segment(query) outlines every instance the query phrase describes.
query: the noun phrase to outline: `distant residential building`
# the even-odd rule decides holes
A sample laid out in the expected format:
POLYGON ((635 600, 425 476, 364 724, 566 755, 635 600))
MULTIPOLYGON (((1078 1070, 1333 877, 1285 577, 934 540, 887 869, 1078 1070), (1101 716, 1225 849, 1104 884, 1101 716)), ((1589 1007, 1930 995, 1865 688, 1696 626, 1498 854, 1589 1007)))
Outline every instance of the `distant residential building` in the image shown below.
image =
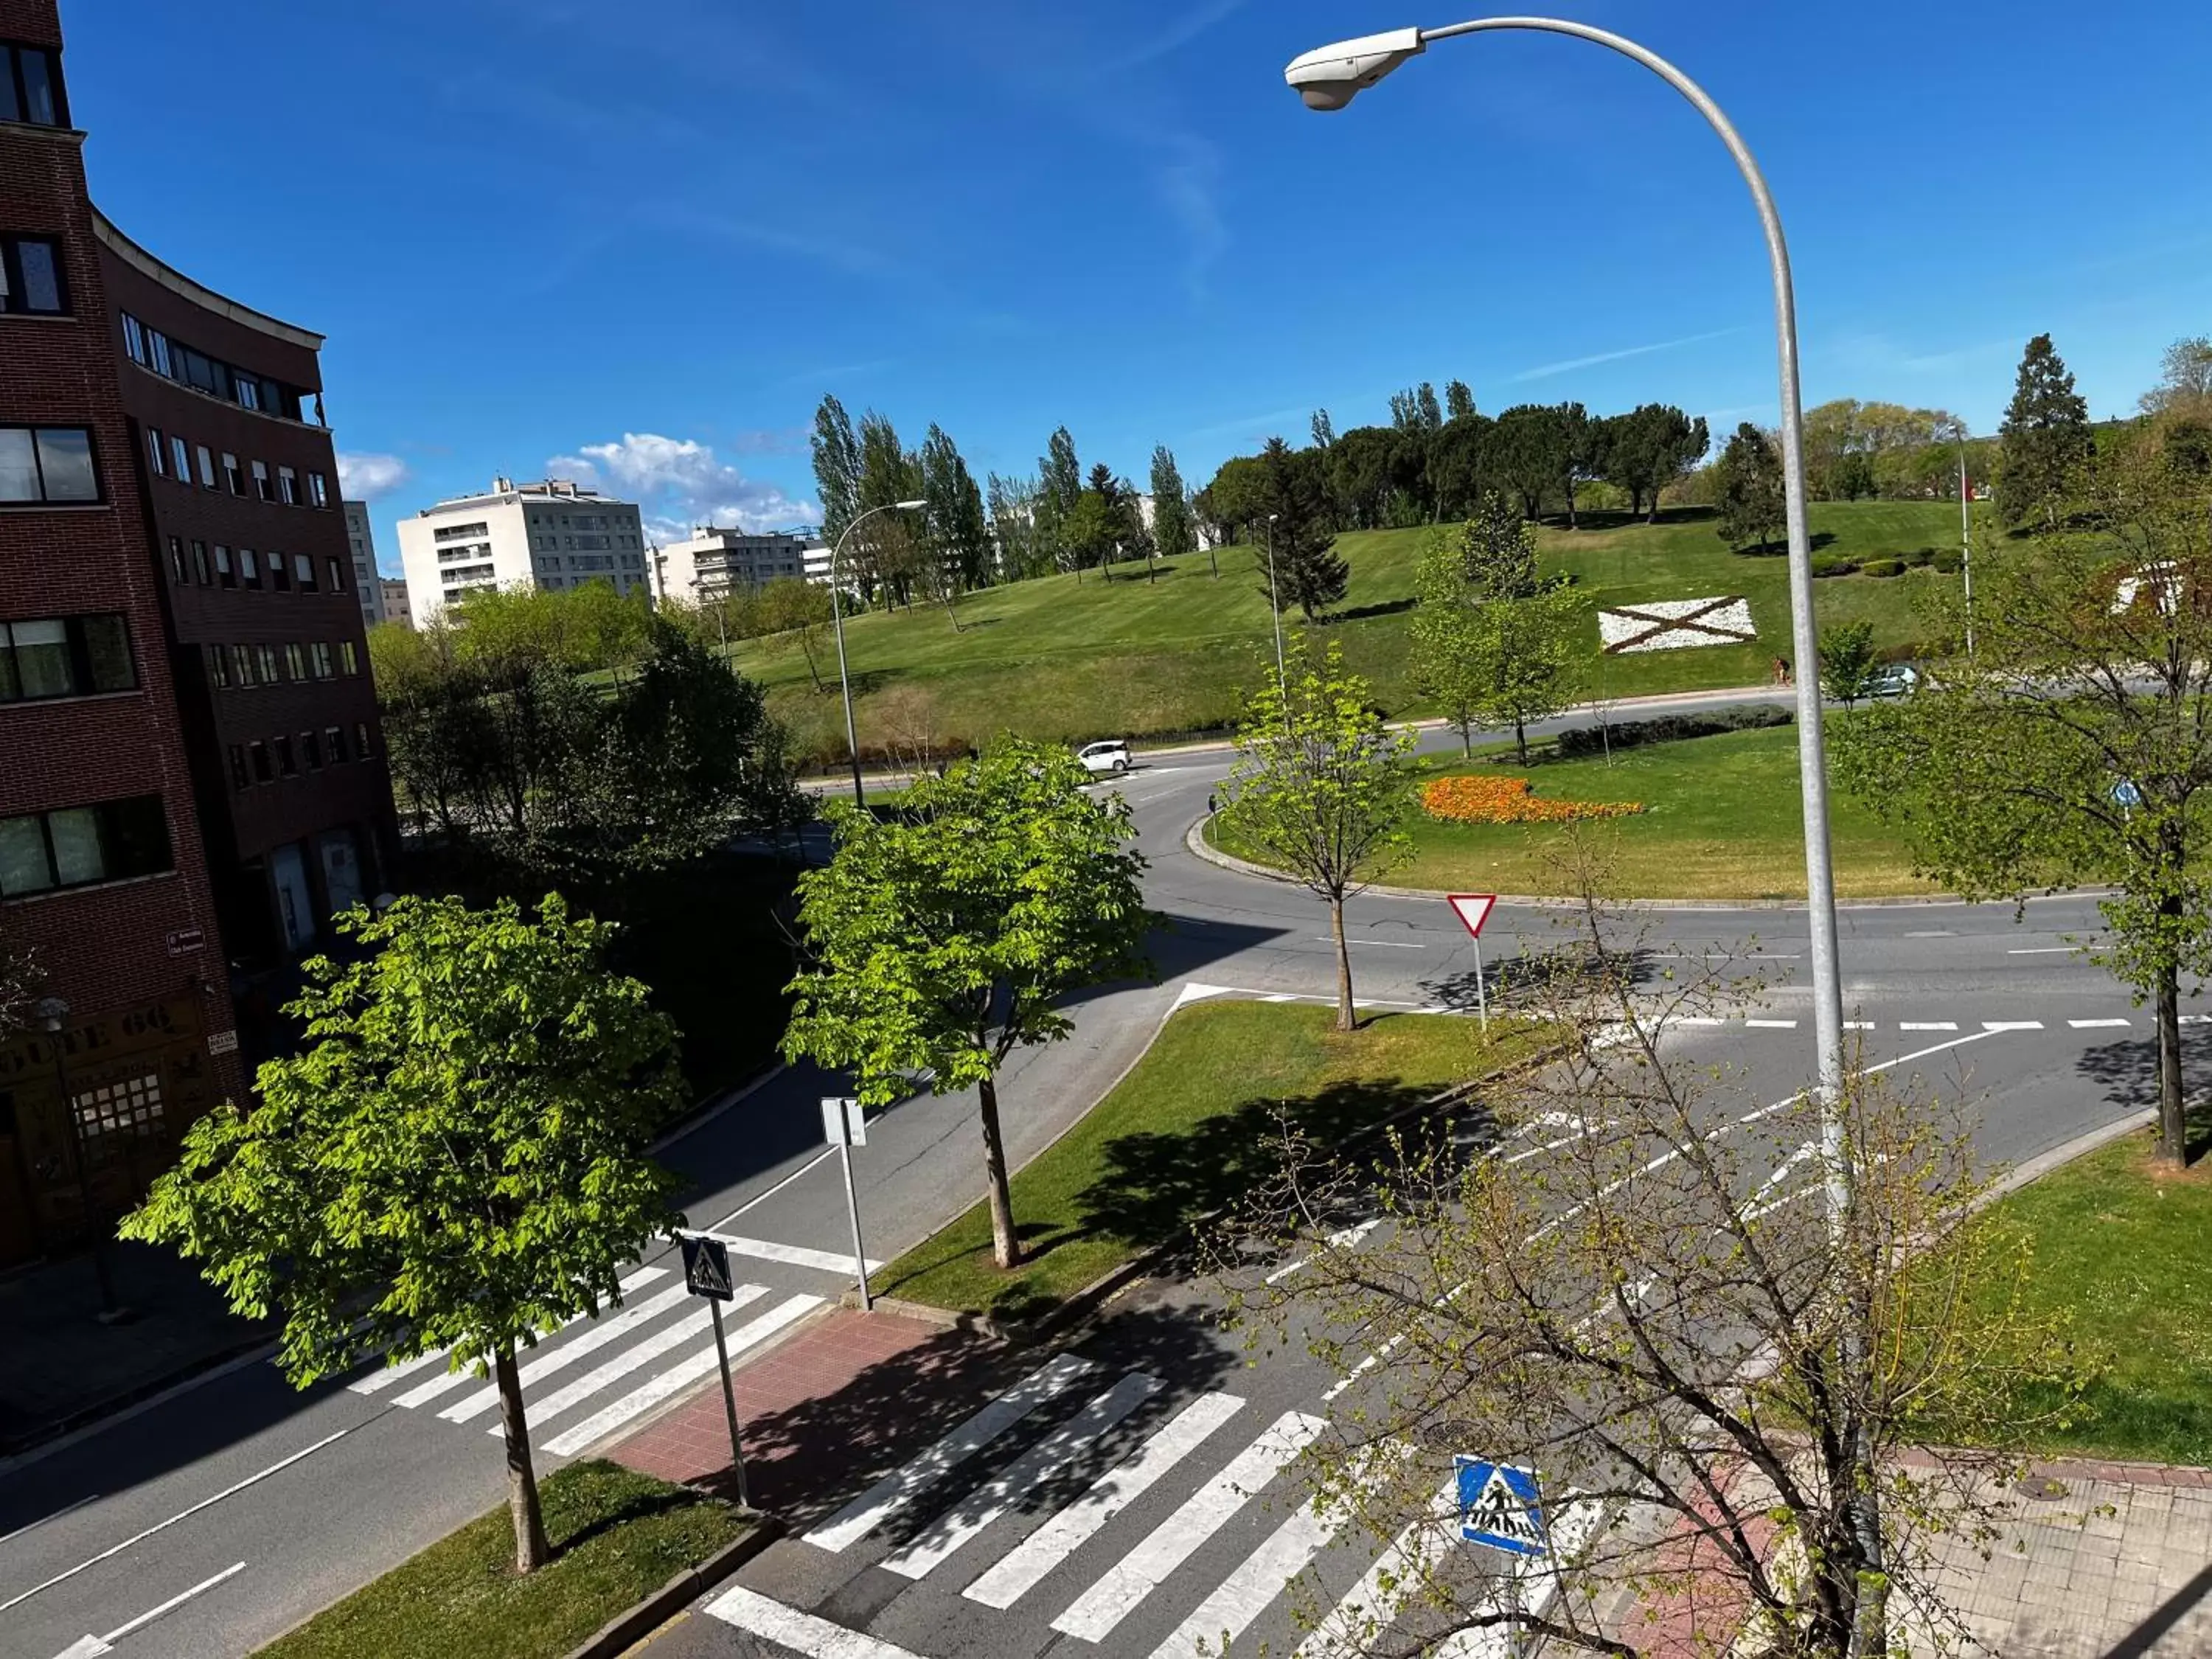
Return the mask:
MULTIPOLYGON (((1197 550, 1205 550, 1218 544, 1212 529, 1194 510, 1190 515, 1194 548, 1197 550)), ((1136 495, 1141 521, 1148 532, 1154 527, 1156 506, 1154 496, 1148 492, 1136 495)))
POLYGON ((449 603, 471 592, 529 585, 551 591, 575 588, 594 580, 608 582, 623 595, 650 587, 639 509, 564 479, 520 484, 500 476, 484 493, 443 501, 399 523, 401 556, 414 625, 422 627, 436 620, 449 603))
POLYGON ((360 600, 365 627, 386 620, 387 613, 383 596, 383 585, 378 573, 371 525, 366 503, 345 500, 342 504, 355 578, 355 586, 360 600))
POLYGON ((802 561, 805 577, 809 582, 825 586, 830 582, 835 550, 830 544, 817 537, 809 542, 802 550, 802 561))
POLYGON ((659 594, 691 601, 758 588, 779 579, 805 577, 808 538, 788 531, 756 532, 708 526, 695 527, 692 537, 662 546, 653 556, 659 594))
POLYGON ((406 584, 404 580, 379 576, 378 582, 386 619, 411 629, 414 623, 406 584))

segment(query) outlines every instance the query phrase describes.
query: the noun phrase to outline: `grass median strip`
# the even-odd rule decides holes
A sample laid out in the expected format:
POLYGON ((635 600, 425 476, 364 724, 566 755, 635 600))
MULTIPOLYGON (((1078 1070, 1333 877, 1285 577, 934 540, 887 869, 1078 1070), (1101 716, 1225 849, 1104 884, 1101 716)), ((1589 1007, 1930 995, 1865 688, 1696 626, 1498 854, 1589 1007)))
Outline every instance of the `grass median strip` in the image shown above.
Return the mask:
POLYGON ((882 1294, 946 1308, 1013 1319, 1037 1316, 1141 1253, 1175 1238, 1195 1218, 1232 1201, 1268 1175, 1273 1114, 1279 1109, 1324 1141, 1339 1138, 1534 1050, 1540 1037, 1524 1026, 1494 1024, 1488 1038, 1471 1018, 1404 1013, 1377 1016, 1350 1035, 1333 1030, 1334 1010, 1323 1006, 1228 1001, 1190 1006, 1172 1016, 1139 1065, 1080 1122, 1012 1178, 1012 1206, 1027 1259, 1017 1270, 1001 1273, 992 1259, 988 1217, 981 1203, 888 1267, 876 1282, 882 1294))
POLYGON ((596 1459, 564 1468, 543 1480, 542 1500, 553 1559, 526 1578, 513 1572, 514 1532, 505 1505, 471 1522, 259 1651, 260 1659, 556 1659, 685 1568, 701 1563, 744 1534, 749 1524, 735 1509, 715 1499, 596 1459))

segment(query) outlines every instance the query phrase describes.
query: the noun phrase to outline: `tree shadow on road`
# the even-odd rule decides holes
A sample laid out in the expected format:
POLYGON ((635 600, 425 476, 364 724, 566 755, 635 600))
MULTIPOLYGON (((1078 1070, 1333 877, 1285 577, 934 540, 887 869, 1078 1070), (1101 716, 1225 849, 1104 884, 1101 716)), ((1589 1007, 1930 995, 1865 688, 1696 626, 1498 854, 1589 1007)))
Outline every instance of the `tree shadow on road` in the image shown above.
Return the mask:
MULTIPOLYGON (((2156 1110, 2159 1104, 2159 1069, 2155 1036, 2100 1043, 2085 1050, 2075 1063, 2078 1073, 2104 1091, 2106 1100, 2124 1111, 2156 1110)), ((2187 1158, 2192 1163, 2212 1152, 2212 1068, 2198 1043, 2192 1046, 2185 1032, 2182 1056, 2187 1158)))

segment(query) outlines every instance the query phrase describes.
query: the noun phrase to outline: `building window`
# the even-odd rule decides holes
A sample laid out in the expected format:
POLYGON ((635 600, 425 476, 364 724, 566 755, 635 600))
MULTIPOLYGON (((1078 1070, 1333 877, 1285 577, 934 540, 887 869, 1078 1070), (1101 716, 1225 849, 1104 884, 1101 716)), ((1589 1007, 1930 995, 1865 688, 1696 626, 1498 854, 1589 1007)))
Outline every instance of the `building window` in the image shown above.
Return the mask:
POLYGON ((183 540, 180 537, 171 535, 167 538, 170 568, 173 582, 181 585, 186 579, 183 540))
POLYGON ((342 563, 336 557, 328 557, 326 562, 330 590, 334 592, 341 592, 344 591, 342 563))
POLYGON ((348 759, 345 732, 343 726, 335 726, 326 728, 325 735, 331 760, 334 764, 345 763, 348 759))
POLYGON ((241 374, 235 377, 234 388, 236 401, 244 408, 258 412, 261 407, 260 389, 258 382, 250 377, 241 374))
POLYGON ((300 748, 307 769, 310 771, 320 770, 324 764, 321 744, 317 733, 311 730, 300 733, 300 748))
POLYGON ((285 556, 276 551, 265 556, 265 564, 270 587, 276 591, 289 591, 291 585, 285 556))
POLYGON ((307 475, 309 503, 315 508, 326 508, 329 505, 326 476, 318 471, 310 471, 307 475))
POLYGON ((88 1144, 101 1135, 124 1133, 143 1135, 159 1133, 164 1116, 161 1076, 158 1072, 100 1084, 73 1096, 71 1103, 82 1136, 88 1144))
POLYGON ((266 464, 259 460, 252 462, 252 469, 257 500, 265 502, 270 500, 270 481, 266 464))
POLYGON ((234 645, 229 647, 234 665, 235 684, 241 687, 250 687, 255 684, 255 663, 253 653, 245 645, 234 645))
POLYGON ((290 737, 280 735, 273 739, 275 757, 280 775, 286 777, 297 775, 297 765, 290 737))
POLYGON ((67 309, 62 283, 58 243, 47 237, 0 237, 0 312, 31 314, 63 314, 67 309))
POLYGON ((278 659, 274 647, 264 644, 255 647, 259 682, 266 686, 279 683, 278 659))
POLYGON ((280 466, 278 470, 278 486, 279 498, 284 505, 299 505, 296 472, 293 468, 280 466))
POLYGON ((355 726, 356 754, 357 758, 364 761, 371 758, 372 753, 369 726, 364 722, 356 722, 355 726))
POLYGON ((98 501, 99 494, 88 430, 74 428, 0 427, 0 502, 73 502, 98 501))
POLYGON ((243 746, 237 744, 228 744, 228 751, 233 787, 235 791, 242 791, 251 787, 252 781, 243 746))
POLYGON ((27 46, 0 46, 0 119, 54 127, 68 126, 68 112, 57 54, 48 49, 27 46))
POLYGON ((359 671, 358 654, 356 646, 349 641, 339 642, 339 658, 343 674, 348 678, 357 677, 359 671))
POLYGON ((132 360, 143 365, 147 362, 147 346, 144 329, 137 319, 128 313, 120 313, 126 352, 132 360))
POLYGON ((312 558, 305 554, 295 554, 293 557, 295 579, 299 590, 304 592, 317 592, 317 579, 312 558))
POLYGON ((163 435, 158 428, 148 428, 146 432, 150 471, 156 477, 166 476, 167 471, 166 446, 163 435))
POLYGON ((307 678, 305 667, 302 648, 299 644, 287 644, 284 648, 286 665, 289 679, 295 683, 301 682, 307 678))
POLYGON ((212 490, 218 487, 212 455, 206 446, 195 446, 200 481, 204 488, 212 490))
POLYGON ((333 674, 332 654, 328 642, 316 641, 309 647, 315 678, 328 680, 333 674))
POLYGON ((215 545, 213 551, 218 584, 225 588, 234 587, 236 583, 230 551, 227 546, 219 544, 215 545))
POLYGON ((246 586, 258 589, 260 585, 258 567, 255 552, 252 550, 241 547, 237 550, 240 575, 246 586))
POLYGON ((0 819, 0 898, 161 872, 172 868, 167 825, 161 796, 150 795, 0 819))
POLYGON ((209 585, 210 573, 205 543, 195 538, 191 544, 194 580, 201 586, 209 585))
POLYGON ((266 744, 258 739, 247 744, 253 777, 256 782, 266 783, 273 781, 274 775, 266 744))
POLYGON ((210 644, 204 648, 210 684, 216 689, 228 689, 230 684, 230 659, 228 651, 223 646, 210 644))
POLYGON ((237 458, 233 454, 226 453, 222 455, 222 470, 227 489, 232 495, 244 495, 243 477, 237 458))
POLYGON ((0 623, 0 702, 39 700, 135 690, 137 684, 124 617, 117 613, 0 623))
POLYGON ((189 486, 191 476, 189 452, 185 441, 180 436, 172 436, 170 443, 173 463, 173 475, 179 483, 189 486))
POLYGON ((149 366, 156 372, 166 377, 173 377, 173 362, 168 337, 159 330, 148 330, 147 339, 149 354, 149 366))

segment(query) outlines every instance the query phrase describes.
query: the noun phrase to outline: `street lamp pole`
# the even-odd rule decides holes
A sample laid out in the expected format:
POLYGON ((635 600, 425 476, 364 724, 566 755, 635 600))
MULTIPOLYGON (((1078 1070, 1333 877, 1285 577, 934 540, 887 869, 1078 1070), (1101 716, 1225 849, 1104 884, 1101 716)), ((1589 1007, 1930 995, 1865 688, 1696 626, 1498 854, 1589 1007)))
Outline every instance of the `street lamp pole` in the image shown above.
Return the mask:
POLYGON ((842 625, 840 566, 844 543, 859 526, 875 515, 891 510, 915 510, 926 505, 919 499, 878 505, 859 514, 848 523, 833 547, 829 579, 833 599, 833 622, 855 805, 866 805, 842 625))
POLYGON ((1971 560, 1971 504, 1966 434, 1962 423, 1959 433, 1962 569, 1964 587, 1966 649, 1970 659, 1974 655, 1973 619, 1971 560))
POLYGON ((1275 564, 1273 550, 1273 529, 1279 514, 1272 512, 1267 515, 1267 552, 1270 587, 1271 609, 1279 675, 1279 694, 1287 700, 1286 678, 1281 623, 1281 611, 1277 588, 1275 564))

